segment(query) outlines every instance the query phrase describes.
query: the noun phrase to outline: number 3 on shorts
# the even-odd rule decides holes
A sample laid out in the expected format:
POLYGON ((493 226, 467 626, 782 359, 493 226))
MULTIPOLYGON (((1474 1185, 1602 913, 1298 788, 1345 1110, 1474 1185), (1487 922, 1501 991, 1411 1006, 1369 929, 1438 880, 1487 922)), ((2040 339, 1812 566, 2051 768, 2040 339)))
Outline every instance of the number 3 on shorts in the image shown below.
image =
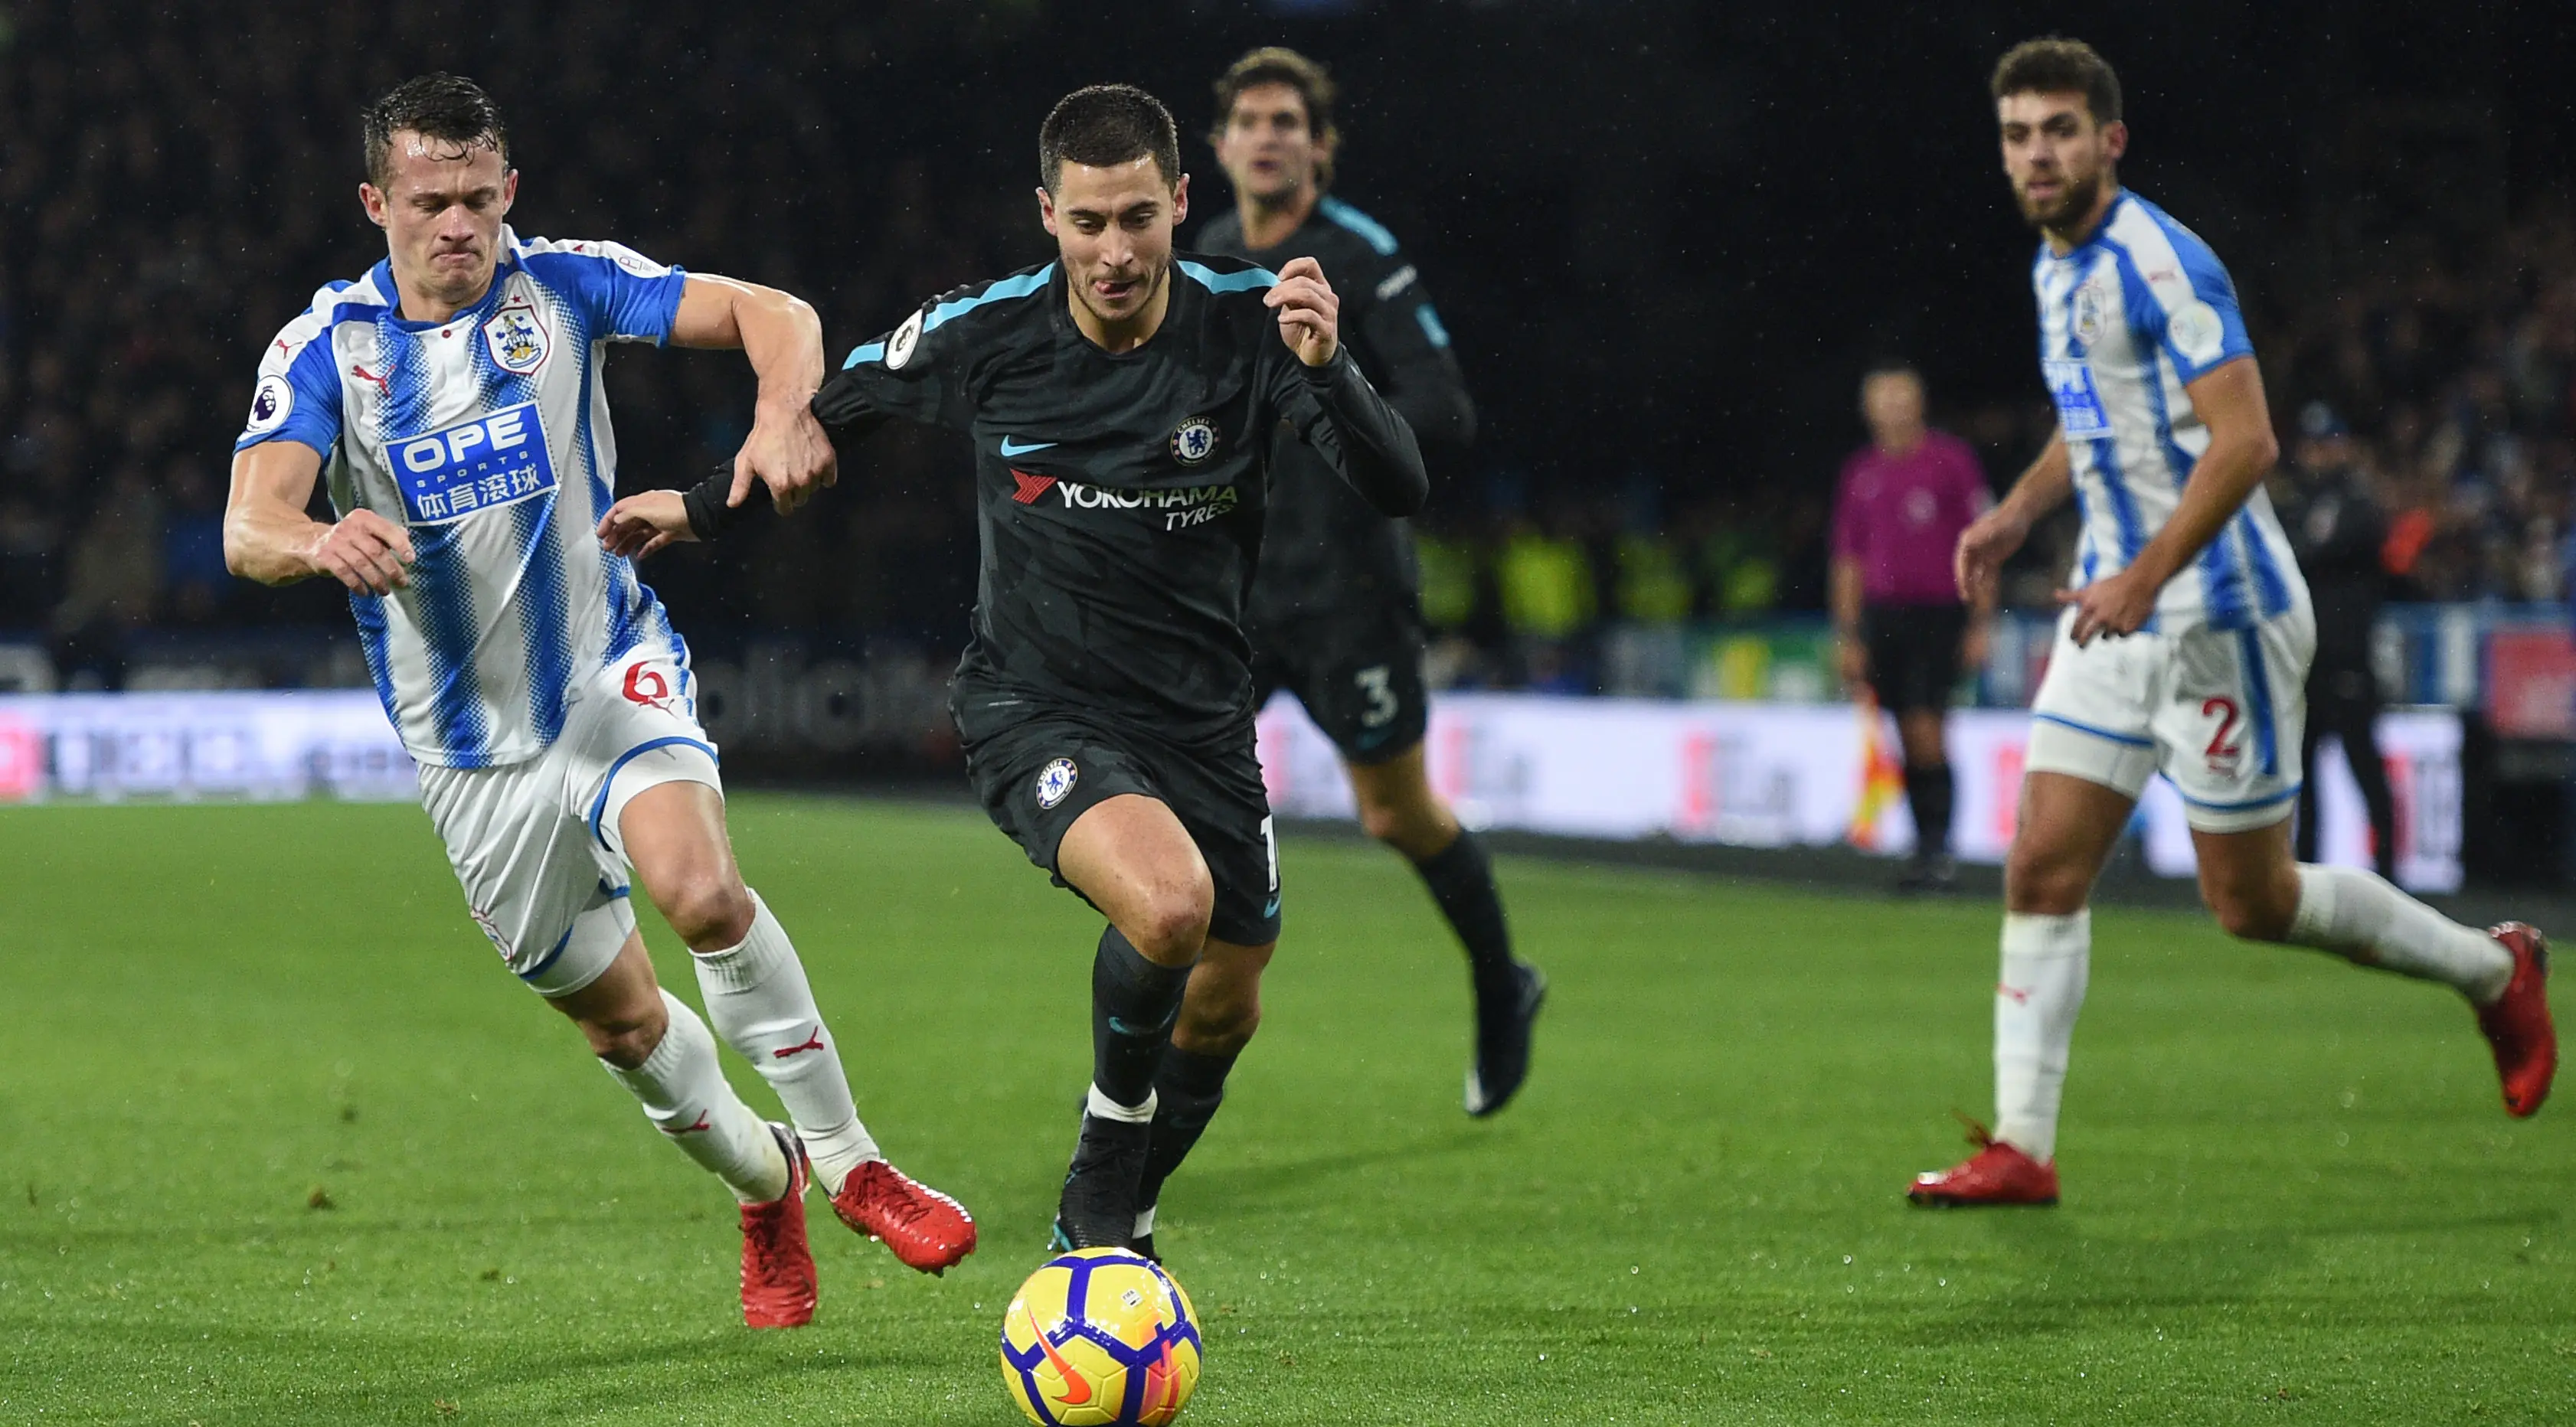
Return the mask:
POLYGON ((1361 718, 1362 726, 1370 729, 1383 726, 1394 718, 1399 708, 1398 701, 1391 687, 1391 671, 1389 665, 1381 664, 1354 671, 1354 680, 1368 701, 1361 718))

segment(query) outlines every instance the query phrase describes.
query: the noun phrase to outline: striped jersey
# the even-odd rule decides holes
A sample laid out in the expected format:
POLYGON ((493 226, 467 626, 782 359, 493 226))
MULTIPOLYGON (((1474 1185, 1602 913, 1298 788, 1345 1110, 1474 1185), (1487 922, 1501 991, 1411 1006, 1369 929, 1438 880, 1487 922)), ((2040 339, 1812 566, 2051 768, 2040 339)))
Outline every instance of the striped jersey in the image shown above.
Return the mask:
POLYGON ((645 643, 663 647, 686 668, 686 649, 628 560, 602 550, 594 527, 613 499, 616 451, 600 369, 606 341, 666 341, 675 319, 686 276, 613 243, 522 240, 504 227, 494 280, 483 300, 439 323, 403 319, 389 262, 355 282, 331 282, 273 341, 264 356, 240 450, 274 439, 298 441, 321 453, 330 501, 341 516, 363 508, 408 528, 417 558, 408 587, 386 596, 352 594, 352 610, 379 697, 409 753, 423 764, 467 768, 506 765, 537 757, 561 732, 573 692, 591 675, 645 643))
MULTIPOLYGON (((2207 449, 2211 435, 2193 408, 2184 386, 2229 361, 2253 355, 2231 279, 2206 242, 2145 199, 2123 189, 2089 239, 2061 256, 2042 243, 2032 271, 2039 312, 2041 366, 2068 450, 2081 523, 2075 584, 2087 584, 2125 569, 2172 515, 2194 464, 2207 449)), ((2307 598, 2290 546, 2260 486, 2189 567, 2177 573, 2161 590, 2149 628, 2172 633, 2196 626, 2235 630, 2284 613, 2307 598)))

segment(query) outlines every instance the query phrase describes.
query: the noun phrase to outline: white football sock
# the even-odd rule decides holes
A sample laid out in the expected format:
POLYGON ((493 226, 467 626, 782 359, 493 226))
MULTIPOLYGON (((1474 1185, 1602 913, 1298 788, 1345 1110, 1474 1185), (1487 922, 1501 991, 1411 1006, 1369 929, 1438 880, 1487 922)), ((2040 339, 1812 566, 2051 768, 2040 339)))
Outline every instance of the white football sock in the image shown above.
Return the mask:
POLYGON ((2059 1110, 2074 1026, 2085 994, 2089 972, 2090 908, 2067 916, 2006 913, 2001 938, 2001 969, 1994 1010, 1994 1058, 1996 1089, 1996 1138, 2010 1143, 2044 1164, 2053 1160, 2059 1110))
POLYGON ((629 1071, 603 1061, 606 1070, 640 1102, 650 1120, 681 1151, 720 1178, 745 1203, 769 1202, 784 1196, 791 1179, 784 1151, 766 1123, 740 1100, 722 1074, 714 1038, 693 1010, 663 990, 661 994, 669 1025, 659 1044, 641 1065, 629 1071))
POLYGON ((2509 984, 2514 968, 2511 952, 2485 933, 2454 923, 2368 870, 2303 864, 2297 868, 2301 895, 2288 942, 2335 952, 2362 964, 2451 985, 2480 1006, 2493 1002, 2509 984))
POLYGON ((807 1149, 816 1175, 827 1193, 837 1194, 846 1176, 862 1162, 883 1157, 857 1113, 846 1073, 814 1000, 805 971, 782 925, 754 892, 754 922, 739 946, 692 956, 711 1021, 727 1043, 751 1062, 778 1096, 807 1149))

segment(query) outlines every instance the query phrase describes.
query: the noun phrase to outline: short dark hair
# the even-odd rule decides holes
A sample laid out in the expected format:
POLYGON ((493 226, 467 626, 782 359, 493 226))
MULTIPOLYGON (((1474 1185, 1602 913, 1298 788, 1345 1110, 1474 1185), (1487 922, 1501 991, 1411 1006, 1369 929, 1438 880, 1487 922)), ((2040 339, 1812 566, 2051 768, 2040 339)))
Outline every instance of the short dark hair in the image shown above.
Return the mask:
POLYGON ((1999 60, 1991 81, 1992 97, 1998 100, 2019 93, 2082 93, 2093 119, 2102 126, 2122 119, 2121 91, 2115 73, 2099 53, 2083 41, 2057 36, 2022 41, 1999 60))
MULTIPOLYGON (((1283 85, 1296 90, 1304 104, 1309 135, 1320 147, 1337 147, 1340 136, 1334 113, 1338 94, 1336 85, 1323 65, 1287 47, 1269 46, 1251 50, 1234 62, 1214 84, 1217 107, 1215 139, 1221 139, 1238 98, 1246 90, 1266 85, 1283 85)), ((1323 158, 1317 164, 1317 188, 1329 187, 1332 175, 1331 159, 1323 158)))
POLYGON ((392 170, 392 135, 403 130, 462 148, 489 146, 508 164, 507 131, 492 98, 471 79, 443 72, 434 72, 400 82, 362 110, 362 136, 365 167, 370 181, 381 188, 389 184, 392 170))
POLYGON ((1181 174, 1177 126, 1167 108, 1150 93, 1129 84, 1109 84, 1084 87, 1067 95, 1054 106, 1042 124, 1039 140, 1043 187, 1054 193, 1065 163, 1108 168, 1150 155, 1167 185, 1177 185, 1181 174))

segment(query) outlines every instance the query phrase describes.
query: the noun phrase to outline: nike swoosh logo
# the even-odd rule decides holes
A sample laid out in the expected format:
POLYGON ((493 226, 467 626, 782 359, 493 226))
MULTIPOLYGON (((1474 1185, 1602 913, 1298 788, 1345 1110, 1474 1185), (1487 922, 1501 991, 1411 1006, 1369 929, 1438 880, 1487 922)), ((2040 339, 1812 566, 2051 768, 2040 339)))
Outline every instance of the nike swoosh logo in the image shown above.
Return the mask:
POLYGON ((1269 899, 1264 912, 1265 917, 1277 915, 1280 909, 1281 899, 1275 896, 1269 899))
POLYGON ((1051 448, 1059 444, 1055 442, 1017 444, 1010 438, 1005 436, 1000 443, 1000 454, 1007 459, 1051 448))
POLYGON ((1064 1386, 1056 1399, 1065 1407, 1080 1407, 1090 1403, 1094 1395, 1093 1388, 1074 1366, 1064 1358, 1042 1329, 1038 1334, 1038 1343, 1046 1359, 1056 1370, 1064 1386))

